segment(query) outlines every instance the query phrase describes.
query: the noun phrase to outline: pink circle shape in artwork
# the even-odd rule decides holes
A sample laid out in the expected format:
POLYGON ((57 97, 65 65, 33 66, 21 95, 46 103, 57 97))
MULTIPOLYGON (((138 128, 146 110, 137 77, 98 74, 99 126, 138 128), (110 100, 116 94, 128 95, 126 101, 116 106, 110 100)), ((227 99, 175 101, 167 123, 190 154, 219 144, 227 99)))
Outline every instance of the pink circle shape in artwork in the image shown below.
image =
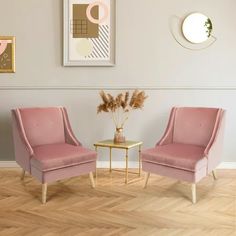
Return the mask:
POLYGON ((90 21, 95 24, 103 23, 107 18, 109 13, 107 5, 100 1, 96 1, 96 2, 89 4, 89 6, 87 8, 86 13, 87 17, 89 20, 90 21), (92 14, 91 16, 91 11, 94 6, 99 6, 103 8, 104 12, 104 14, 102 18, 98 19, 93 18, 92 14))
POLYGON ((5 50, 7 47, 8 41, 6 40, 0 40, 0 55, 2 55, 2 54, 5 50))

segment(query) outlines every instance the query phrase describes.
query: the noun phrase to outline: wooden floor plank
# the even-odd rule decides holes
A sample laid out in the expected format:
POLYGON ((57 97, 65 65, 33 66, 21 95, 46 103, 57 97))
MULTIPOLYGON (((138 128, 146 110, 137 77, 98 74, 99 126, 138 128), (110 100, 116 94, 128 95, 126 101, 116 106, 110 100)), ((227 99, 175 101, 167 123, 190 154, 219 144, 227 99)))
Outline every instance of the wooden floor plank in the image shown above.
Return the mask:
POLYGON ((78 236, 107 236, 118 235, 130 236, 134 235, 163 236, 192 236, 197 235, 218 236, 236 235, 236 170, 218 170, 218 178, 215 182, 210 174, 197 185, 197 203, 193 205, 191 201, 191 191, 190 184, 184 183, 171 179, 151 174, 147 188, 143 189, 144 174, 139 178, 135 175, 130 174, 130 184, 124 184, 124 173, 115 171, 110 174, 108 170, 99 170, 99 176, 95 190, 91 188, 88 175, 56 182, 48 185, 48 201, 45 205, 41 204, 41 185, 27 173, 24 180, 20 180, 21 170, 16 168, 7 169, 1 168, 0 173, 1 184, 0 189, 0 235, 7 236, 25 236, 36 235, 54 236, 59 235, 78 236))

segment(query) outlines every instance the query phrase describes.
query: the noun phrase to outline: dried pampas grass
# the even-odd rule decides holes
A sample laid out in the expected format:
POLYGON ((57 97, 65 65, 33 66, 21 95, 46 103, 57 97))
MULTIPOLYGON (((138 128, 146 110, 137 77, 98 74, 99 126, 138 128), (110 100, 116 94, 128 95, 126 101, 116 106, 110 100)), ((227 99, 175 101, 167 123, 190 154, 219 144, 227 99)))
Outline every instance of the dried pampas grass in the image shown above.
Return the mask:
POLYGON ((131 110, 142 109, 144 105, 144 102, 147 97, 144 91, 135 90, 130 98, 130 93, 128 91, 124 93, 121 93, 114 97, 110 94, 106 94, 104 91, 100 91, 100 96, 102 100, 103 103, 99 104, 97 108, 97 113, 106 112, 110 112, 112 115, 113 120, 116 126, 116 128, 123 128, 124 125, 127 119, 128 119, 129 113, 131 110))

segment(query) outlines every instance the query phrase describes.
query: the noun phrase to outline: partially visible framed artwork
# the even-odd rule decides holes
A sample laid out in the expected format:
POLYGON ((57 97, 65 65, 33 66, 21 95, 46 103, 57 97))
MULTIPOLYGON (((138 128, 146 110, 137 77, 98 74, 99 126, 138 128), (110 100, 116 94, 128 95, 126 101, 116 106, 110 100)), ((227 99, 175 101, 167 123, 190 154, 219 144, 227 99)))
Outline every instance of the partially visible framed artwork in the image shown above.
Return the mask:
POLYGON ((0 73, 14 73, 15 71, 15 37, 11 36, 0 36, 0 73))
POLYGON ((115 66, 115 0, 64 0, 64 66, 115 66))

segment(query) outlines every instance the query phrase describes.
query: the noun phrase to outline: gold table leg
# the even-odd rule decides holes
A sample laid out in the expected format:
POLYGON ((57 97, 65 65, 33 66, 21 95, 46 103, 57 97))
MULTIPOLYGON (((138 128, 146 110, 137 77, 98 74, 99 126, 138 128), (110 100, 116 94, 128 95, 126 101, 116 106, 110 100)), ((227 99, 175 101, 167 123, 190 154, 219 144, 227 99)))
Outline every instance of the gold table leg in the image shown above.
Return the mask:
POLYGON ((110 146, 110 172, 112 172, 112 162, 111 164, 112 160, 112 148, 110 146))
POLYGON ((128 181, 128 149, 126 149, 126 169, 125 182, 127 185, 128 181))
MULTIPOLYGON (((97 171, 98 173, 97 168, 97 163, 98 159, 96 162, 96 166, 95 177, 97 182, 97 176, 98 175, 97 171)), ((95 150, 97 153, 97 146, 95 146, 95 150)))
POLYGON ((141 175, 141 145, 139 145, 139 178, 141 175))

